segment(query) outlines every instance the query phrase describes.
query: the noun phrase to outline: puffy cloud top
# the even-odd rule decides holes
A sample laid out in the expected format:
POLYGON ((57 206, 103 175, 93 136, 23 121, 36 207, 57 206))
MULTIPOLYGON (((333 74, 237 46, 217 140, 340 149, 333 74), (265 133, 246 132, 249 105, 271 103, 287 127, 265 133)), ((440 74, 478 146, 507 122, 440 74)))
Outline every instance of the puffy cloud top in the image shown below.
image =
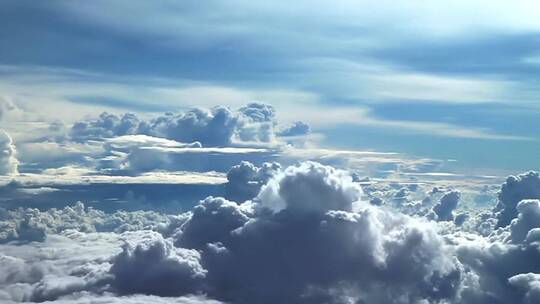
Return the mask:
POLYGON ((139 132, 141 122, 135 114, 129 113, 119 116, 105 112, 104 112, 95 120, 90 120, 78 122, 73 125, 70 131, 70 137, 77 141, 85 141, 89 139, 96 139, 109 138, 117 136, 136 134, 139 132))
POLYGON ((230 231, 242 226, 249 220, 252 215, 252 210, 249 208, 227 200, 222 198, 217 198, 209 197, 202 201, 192 210, 189 218, 181 227, 180 231, 176 236, 177 239, 176 244, 183 247, 190 248, 201 249, 209 243, 220 241, 226 238, 230 231))
POLYGON ((256 199, 261 205, 274 211, 278 211, 284 209, 295 209, 308 211, 325 212, 329 210, 339 210, 348 211, 352 210, 352 203, 358 201, 362 194, 362 190, 359 185, 353 182, 351 175, 347 172, 313 162, 304 162, 297 166, 292 166, 287 169, 270 180, 261 190, 256 199))
MULTIPOLYGON (((349 173, 313 162, 305 162, 282 170, 278 164, 267 163, 259 168, 246 161, 231 169, 228 175, 229 182, 241 188, 250 185, 262 186, 256 197, 241 204, 221 197, 208 197, 188 212, 173 216, 140 211, 105 214, 79 204, 59 210, 40 211, 36 209, 0 210, 0 241, 40 241, 44 243, 13 242, 0 245, 0 299, 23 301, 107 301, 113 296, 120 296, 118 301, 138 298, 142 301, 222 301, 228 303, 396 303, 465 304, 510 303, 527 304, 536 303, 539 295, 540 253, 540 199, 524 199, 515 205, 516 215, 507 226, 495 230, 487 237, 452 224, 428 221, 423 217, 430 207, 425 204, 411 217, 392 209, 392 205, 378 206, 360 202, 362 190, 349 173), (64 252, 68 247, 55 247, 50 251, 43 250, 58 241, 71 243, 77 239, 82 241, 74 251, 86 254, 82 248, 99 251, 75 263, 64 254, 52 269, 41 257, 64 252), (39 245, 40 251, 25 250, 39 245), (128 242, 118 251, 123 239, 128 242), (154 230, 132 232, 127 230, 154 230)), ((433 209, 440 220, 451 219, 460 198, 459 191, 448 191, 433 209)), ((496 214, 489 212, 472 217, 470 221, 494 221, 496 214)), ((112 144, 131 147, 130 135, 112 144)), ((396 183, 384 197, 391 197, 402 188, 396 183)), ((135 142, 155 142, 152 138, 135 136, 135 142)), ((174 141, 157 141, 158 145, 177 145, 174 141)), ((364 187, 372 196, 380 189, 364 187)), ((389 186, 381 185, 381 191, 389 186)))
POLYGON ((211 109, 194 109, 179 113, 166 113, 149 121, 140 120, 135 114, 128 113, 120 116, 104 112, 95 120, 82 121, 74 124, 70 131, 71 138, 77 141, 84 141, 90 139, 97 139, 128 135, 143 134, 165 138, 187 143, 199 142, 206 146, 226 146, 236 142, 270 142, 274 141, 275 111, 272 106, 259 103, 251 103, 235 111, 233 111, 226 107, 219 106, 211 109))
POLYGON ((456 209, 461 195, 459 191, 453 190, 455 191, 450 191, 444 194, 441 198, 438 204, 433 207, 433 210, 437 216, 437 220, 442 221, 450 221, 454 220, 454 216, 453 211, 456 209))
POLYGON ((527 237, 528 233, 535 228, 540 228, 540 200, 523 200, 517 205, 518 217, 512 220, 510 227, 511 234, 510 236, 510 240, 515 243, 519 243, 524 241, 527 237))
POLYGON ((496 212, 498 212, 497 217, 498 221, 497 226, 501 228, 510 224, 511 220, 517 216, 517 204, 524 199, 540 199, 540 176, 538 172, 531 171, 517 176, 509 176, 502 186, 498 196, 499 201, 495 209, 496 212))
POLYGON ((514 286, 525 292, 525 295, 523 301, 524 304, 533 304, 537 303, 540 298, 540 274, 528 273, 524 274, 521 274, 514 276, 509 279, 509 283, 514 286))
POLYGON ((133 293, 156 294, 166 296, 173 296, 194 293, 200 288, 197 286, 206 275, 206 270, 200 265, 200 256, 198 251, 174 247, 170 240, 164 239, 160 234, 154 233, 152 237, 134 246, 127 244, 123 246, 122 252, 115 257, 110 272, 114 277, 112 284, 120 293, 128 294, 133 293))
POLYGON ((274 162, 266 162, 261 165, 261 167, 257 167, 251 163, 243 160, 240 164, 234 166, 228 171, 227 176, 228 181, 226 185, 226 197, 234 201, 241 202, 251 199, 257 195, 261 187, 268 182, 269 179, 278 174, 281 170, 281 164, 274 162))
POLYGON ((310 134, 311 130, 309 125, 303 122, 299 121, 298 121, 296 122, 295 122, 290 126, 282 130, 277 134, 280 136, 298 136, 310 134))
POLYGON ((9 175, 18 174, 18 165, 19 163, 16 157, 16 151, 15 146, 12 139, 9 134, 2 130, 0 130, 0 175, 9 175))

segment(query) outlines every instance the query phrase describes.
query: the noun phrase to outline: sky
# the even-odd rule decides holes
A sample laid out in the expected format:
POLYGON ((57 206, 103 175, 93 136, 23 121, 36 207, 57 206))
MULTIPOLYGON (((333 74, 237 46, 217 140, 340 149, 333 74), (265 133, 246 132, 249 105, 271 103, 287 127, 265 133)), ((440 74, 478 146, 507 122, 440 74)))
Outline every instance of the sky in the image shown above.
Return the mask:
POLYGON ((4 1, 2 12, 0 71, 2 95, 37 115, 39 120, 61 120, 69 123, 88 115, 98 115, 101 111, 151 113, 223 105, 236 107, 256 100, 275 106, 283 123, 301 120, 311 125, 314 132, 322 134, 321 146, 389 151, 440 159, 456 159, 465 170, 498 169, 505 172, 538 168, 539 163, 534 155, 540 152, 536 119, 538 112, 540 53, 538 4, 534 1, 473 1, 455 1, 451 4, 415 1, 381 2, 341 1, 332 4, 319 1, 266 4, 256 4, 249 1, 210 1, 206 3, 159 1, 154 3, 114 1, 104 10, 100 1, 81 4, 64 1, 37 3, 30 1, 4 1))
POLYGON ((116 303, 245 304, 249 303, 336 304, 390 303, 395 304, 536 304, 540 298, 540 123, 540 2, 531 0, 407 1, 196 1, 66 1, 0 0, 0 303, 116 303))

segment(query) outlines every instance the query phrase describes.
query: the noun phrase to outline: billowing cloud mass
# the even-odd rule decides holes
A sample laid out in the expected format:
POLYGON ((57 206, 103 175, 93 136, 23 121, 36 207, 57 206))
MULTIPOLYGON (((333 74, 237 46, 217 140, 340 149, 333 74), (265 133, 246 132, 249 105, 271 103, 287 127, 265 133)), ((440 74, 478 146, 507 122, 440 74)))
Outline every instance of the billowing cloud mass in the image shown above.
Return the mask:
MULTIPOLYGON (((354 178, 350 172, 308 161, 282 169, 278 163, 264 163, 260 168, 246 161, 232 167, 227 176, 227 198, 207 197, 186 213, 168 215, 152 211, 118 211, 109 213, 86 207, 81 203, 59 209, 28 209, 1 210, 0 251, 4 276, 0 276, 0 299, 16 302, 52 301, 58 303, 108 302, 121 301, 137 303, 168 300, 180 303, 423 303, 435 304, 533 303, 537 300, 540 251, 540 200, 522 199, 516 206, 516 214, 507 226, 492 230, 485 236, 476 230, 481 223, 496 224, 498 212, 470 213, 467 225, 454 224, 455 213, 466 214, 467 194, 457 190, 434 192, 420 183, 376 183, 368 179, 354 178), (24 249, 38 247, 45 251, 63 247, 65 255, 90 245, 92 251, 67 261, 64 255, 52 255, 48 262, 41 261, 36 251, 24 249), (369 202, 374 197, 394 198, 406 189, 408 194, 394 204, 374 205, 369 202), (435 215, 432 220, 426 216, 431 210, 435 215), (434 205, 428 198, 440 197, 434 205), (409 216, 399 210, 408 210, 409 216)), ((134 141, 118 139, 109 143, 129 150, 134 141)), ((176 145, 173 140, 158 145, 176 145)), ((142 143, 154 140, 141 136, 142 143)), ((508 188, 504 183, 501 192, 508 188)))
POLYGON ((206 270, 204 270, 200 264, 200 255, 197 251, 175 247, 170 240, 165 240, 160 234, 155 233, 152 238, 139 243, 135 247, 125 244, 121 253, 114 258, 110 271, 114 278, 112 284, 114 288, 123 294, 137 293, 148 294, 158 294, 164 296, 184 295, 197 292, 200 288, 199 284, 201 284, 206 275, 206 270))
POLYGON ((261 205, 275 212, 285 209, 304 209, 318 212, 322 211, 333 210, 351 211, 353 202, 359 200, 363 190, 357 184, 353 183, 352 177, 350 173, 327 166, 323 166, 318 163, 312 162, 306 162, 298 166, 292 166, 286 169, 275 178, 270 180, 262 189, 257 198, 261 205))
POLYGON ((451 191, 444 194, 437 205, 433 206, 433 210, 437 217, 437 220, 442 221, 450 221, 454 220, 454 216, 453 211, 457 208, 459 200, 461 195, 459 191, 451 191))
POLYGON ((517 216, 517 206, 520 201, 524 199, 540 199, 540 173, 531 171, 527 173, 516 176, 509 176, 504 184, 503 184, 499 193, 499 200, 495 210, 498 212, 497 219, 498 219, 497 226, 499 227, 503 227, 510 224, 511 220, 517 216))
POLYGON ((296 122, 295 122, 290 126, 278 132, 279 137, 280 136, 297 136, 306 135, 310 133, 311 131, 310 126, 303 122, 299 121, 298 121, 296 122))
POLYGON ((11 137, 5 131, 1 130, 0 131, 0 175, 10 175, 18 173, 18 165, 19 163, 16 157, 16 153, 15 146, 11 137))
POLYGON ((393 303, 400 297, 410 302, 431 299, 451 298, 455 295, 459 281, 459 268, 434 225, 373 207, 363 202, 358 212, 352 212, 353 206, 360 199, 361 190, 347 173, 315 163, 308 162, 285 170, 271 179, 255 200, 255 204, 248 202, 241 205, 221 199, 209 198, 193 209, 192 214, 175 235, 176 245, 201 251, 201 263, 208 272, 204 292, 218 299, 235 303, 251 303, 255 301, 266 303, 286 302, 291 303, 342 303, 348 298, 369 302, 378 301, 393 303))
MULTIPOLYGON (((221 106, 208 109, 199 108, 177 113, 166 113, 147 121, 138 118, 135 114, 129 113, 119 116, 103 112, 97 119, 77 122, 71 127, 70 136, 74 141, 85 141, 91 139, 111 138, 119 136, 141 134, 164 138, 186 143, 199 142, 206 146, 226 146, 236 143, 272 143, 275 139, 276 114, 273 107, 269 105, 260 103, 251 103, 234 111, 226 107, 221 106)), ((300 131, 306 132, 310 128, 304 123, 298 122, 291 130, 289 136, 300 131)))
POLYGON ((143 230, 157 230, 168 225, 174 218, 160 213, 149 211, 139 211, 131 212, 119 211, 111 213, 106 213, 102 211, 85 207, 83 203, 79 202, 71 206, 67 206, 61 209, 57 209, 53 208, 43 211, 33 208, 20 208, 13 210, 0 209, 0 243, 15 241, 21 242, 44 241, 48 234, 58 234, 70 230, 75 230, 87 233, 92 232, 118 232, 143 230))
POLYGON ((266 162, 261 165, 261 167, 258 167, 247 161, 242 161, 241 163, 232 167, 227 173, 226 198, 239 202, 243 202, 254 197, 258 194, 261 187, 267 183, 269 179, 277 174, 281 171, 281 164, 274 162, 270 163, 266 162))
POLYGON ((528 239, 534 239, 536 235, 540 234, 540 229, 535 229, 540 227, 540 200, 522 200, 517 206, 518 216, 511 221, 510 228, 510 235, 509 239, 514 243, 520 243, 528 239))

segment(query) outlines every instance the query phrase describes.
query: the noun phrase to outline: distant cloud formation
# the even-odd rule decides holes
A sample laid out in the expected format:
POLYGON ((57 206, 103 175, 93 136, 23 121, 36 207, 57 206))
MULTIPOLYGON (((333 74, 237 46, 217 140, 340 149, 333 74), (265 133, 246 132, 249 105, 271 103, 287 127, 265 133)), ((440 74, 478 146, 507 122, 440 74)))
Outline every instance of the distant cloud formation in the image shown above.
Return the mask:
POLYGON ((0 130, 0 175, 13 175, 18 173, 18 168, 19 162, 16 157, 16 151, 15 146, 12 139, 9 134, 2 130, 0 130))
POLYGON ((280 131, 279 131, 278 135, 281 136, 293 136, 306 135, 310 133, 311 129, 309 125, 305 123, 300 121, 296 121, 290 126, 280 131))
MULTIPOLYGON (((184 143, 200 142, 204 146, 228 146, 235 143, 271 143, 275 141, 276 133, 275 128, 277 124, 274 107, 261 103, 250 103, 245 106, 241 107, 234 111, 226 107, 221 106, 208 109, 198 108, 178 113, 166 113, 147 121, 139 119, 135 114, 129 113, 119 116, 103 112, 97 119, 77 122, 73 125, 69 133, 70 137, 76 141, 96 140, 121 136, 141 134, 164 138, 184 143)), ((301 122, 285 134, 304 135, 308 133, 305 129, 310 127, 301 122)))

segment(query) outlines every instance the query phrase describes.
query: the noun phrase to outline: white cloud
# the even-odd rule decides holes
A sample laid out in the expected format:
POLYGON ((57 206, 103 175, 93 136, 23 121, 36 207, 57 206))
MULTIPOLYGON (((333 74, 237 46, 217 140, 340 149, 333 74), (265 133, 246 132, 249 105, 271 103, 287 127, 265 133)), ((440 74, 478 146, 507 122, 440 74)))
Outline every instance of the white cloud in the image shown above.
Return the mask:
POLYGON ((9 134, 2 130, 0 130, 0 175, 14 175, 18 174, 18 168, 19 162, 16 157, 16 151, 15 146, 12 139, 9 134))

